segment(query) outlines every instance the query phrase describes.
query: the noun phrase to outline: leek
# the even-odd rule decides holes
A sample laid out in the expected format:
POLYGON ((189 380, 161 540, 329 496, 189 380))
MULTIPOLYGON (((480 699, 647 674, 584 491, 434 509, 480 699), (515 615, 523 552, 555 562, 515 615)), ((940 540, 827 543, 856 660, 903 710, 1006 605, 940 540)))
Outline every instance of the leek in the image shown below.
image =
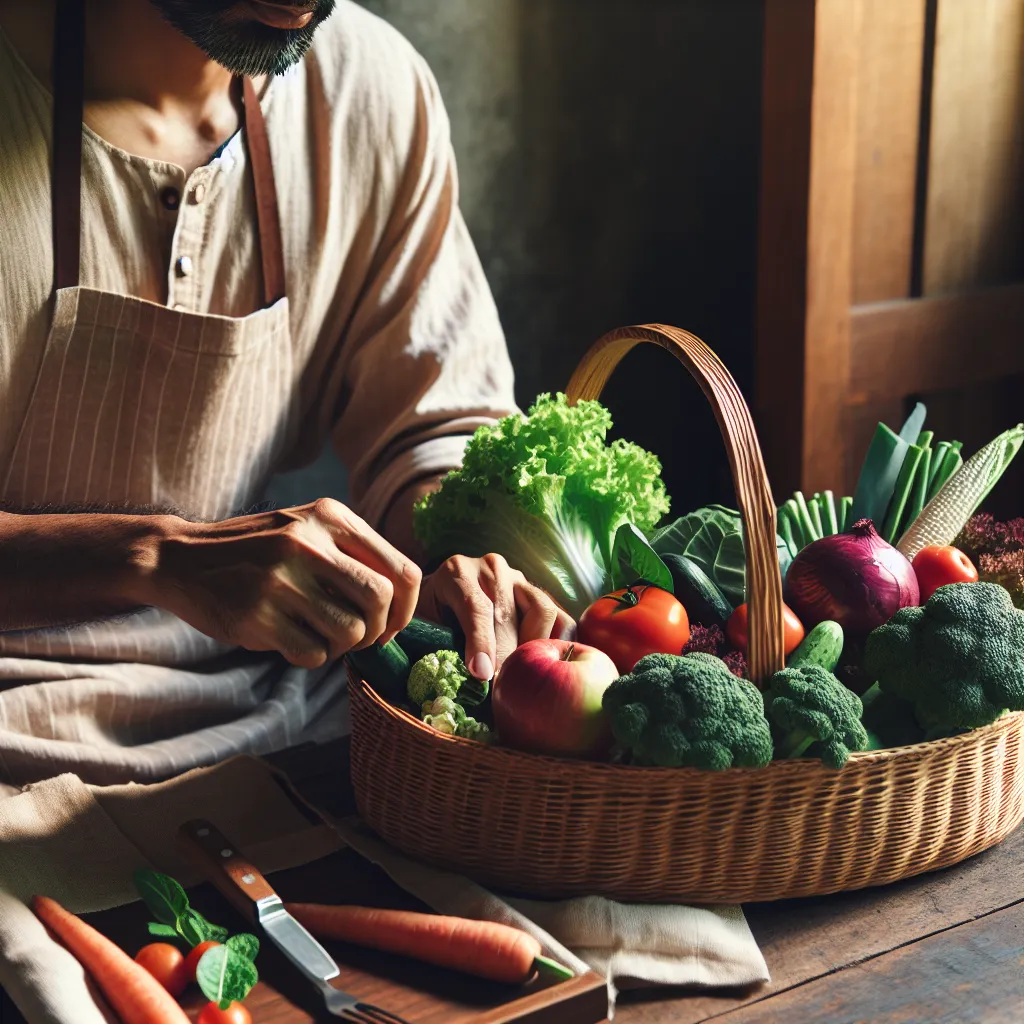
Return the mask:
MULTIPOLYGON (((903 532, 909 528, 921 513, 927 501, 927 487, 931 463, 932 453, 929 448, 923 452, 921 462, 915 479, 911 497, 912 499, 902 523, 903 532)), ((893 537, 888 539, 891 544, 898 535, 895 530, 893 537)))
POLYGON ((912 444, 908 451, 896 483, 883 528, 879 530, 880 535, 891 544, 898 533, 909 498, 913 490, 917 472, 924 453, 920 447, 912 444))
POLYGON ((907 454, 921 433, 926 413, 925 405, 918 403, 897 436, 886 424, 879 423, 863 464, 854 497, 850 520, 850 524, 865 518, 872 520, 876 526, 884 521, 907 454))
POLYGON ((936 494, 942 482, 938 482, 939 474, 947 454, 951 450, 951 446, 950 442, 940 442, 934 451, 930 471, 928 485, 928 500, 936 494))

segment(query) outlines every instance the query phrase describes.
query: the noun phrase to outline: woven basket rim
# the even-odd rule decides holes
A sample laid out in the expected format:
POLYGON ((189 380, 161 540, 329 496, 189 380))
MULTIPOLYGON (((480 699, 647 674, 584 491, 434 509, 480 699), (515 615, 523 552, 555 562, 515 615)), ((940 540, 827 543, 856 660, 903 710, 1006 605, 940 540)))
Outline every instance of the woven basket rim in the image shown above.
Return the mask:
MULTIPOLYGON (((349 684, 359 686, 370 701, 382 711, 406 727, 411 727, 425 742, 462 745, 472 756, 523 763, 545 762, 554 769, 603 772, 618 771, 663 775, 670 773, 705 777, 710 773, 699 768, 642 766, 541 755, 506 747, 485 744, 466 738, 444 734, 427 725, 407 711, 391 704, 377 693, 372 686, 349 669, 349 684)), ((1024 729, 1024 711, 1005 713, 994 722, 954 736, 881 750, 852 752, 846 765, 838 771, 902 759, 921 758, 939 755, 956 747, 978 743, 993 733, 1017 727, 1024 729)), ((816 759, 771 760, 764 768, 731 768, 712 773, 718 776, 761 775, 767 771, 780 772, 820 770, 822 766, 816 759)))

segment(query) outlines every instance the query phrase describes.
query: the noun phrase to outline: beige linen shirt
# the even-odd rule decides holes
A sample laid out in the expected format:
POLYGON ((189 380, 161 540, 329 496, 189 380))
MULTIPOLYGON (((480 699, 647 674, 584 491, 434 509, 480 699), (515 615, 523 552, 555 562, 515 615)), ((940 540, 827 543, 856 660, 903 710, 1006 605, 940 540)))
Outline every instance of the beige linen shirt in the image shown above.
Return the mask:
MULTIPOLYGON (((457 466, 466 435, 482 422, 513 409, 512 372, 494 303, 460 212, 448 121, 435 81, 423 60, 393 28, 355 4, 342 0, 301 64, 269 83, 263 101, 281 209, 294 364, 301 371, 285 461, 274 469, 289 469, 315 459, 329 434, 349 471, 352 503, 376 525, 396 492, 412 480, 457 466)), ((82 285, 132 295, 197 312, 243 317, 262 305, 255 207, 243 140, 236 134, 217 157, 187 178, 178 166, 127 154, 85 129, 83 159, 82 285)), ((9 457, 42 359, 49 323, 52 270, 50 178, 50 96, 0 32, 0 460, 9 457)))
MULTIPOLYGON (((272 385, 222 399, 226 404, 259 400, 272 440, 265 448, 286 453, 271 466, 241 466, 229 494, 242 506, 257 499, 269 473, 310 462, 330 438, 348 468, 352 503, 373 524, 378 526, 393 497, 409 483, 458 465, 467 434, 514 408, 512 372, 494 304, 457 205, 457 187, 448 122, 433 78, 421 58, 393 29, 355 4, 342 0, 301 64, 269 84, 262 99, 280 202, 290 330, 268 334, 265 359, 272 385)), ((161 610, 150 609, 122 619, 55 629, 0 633, 0 783, 17 783, 71 770, 96 783, 159 778, 242 751, 261 753, 346 730, 344 672, 339 664, 308 673, 276 656, 226 648, 161 610)), ((242 137, 235 135, 212 161, 186 177, 181 168, 120 151, 86 128, 83 137, 82 285, 212 316, 247 317, 263 304, 251 176, 242 137)), ((51 98, 0 32, 0 471, 10 463, 47 345, 52 283, 50 172, 51 98)), ((60 376, 59 397, 65 409, 96 409, 98 399, 60 376)), ((230 514, 213 479, 208 493, 194 493, 195 506, 230 514)), ((183 396, 167 395, 169 420, 183 396)), ((92 439, 96 427, 84 416, 79 427, 92 439)), ((234 468, 230 450, 216 452, 234 468)))

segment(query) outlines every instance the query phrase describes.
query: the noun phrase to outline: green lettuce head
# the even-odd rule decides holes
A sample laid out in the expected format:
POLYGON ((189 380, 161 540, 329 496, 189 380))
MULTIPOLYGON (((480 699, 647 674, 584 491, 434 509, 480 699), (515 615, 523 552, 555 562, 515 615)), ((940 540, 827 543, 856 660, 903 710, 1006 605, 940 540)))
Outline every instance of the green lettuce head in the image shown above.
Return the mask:
POLYGON ((657 457, 634 444, 621 440, 606 442, 612 423, 610 413, 598 401, 581 401, 571 406, 563 394, 543 394, 525 416, 516 414, 478 429, 467 445, 462 468, 447 474, 439 490, 423 499, 416 508, 415 529, 431 560, 438 561, 457 553, 475 557, 497 552, 535 584, 545 589, 571 614, 576 616, 611 587, 613 543, 617 529, 629 521, 644 532, 651 530, 670 509, 657 457))

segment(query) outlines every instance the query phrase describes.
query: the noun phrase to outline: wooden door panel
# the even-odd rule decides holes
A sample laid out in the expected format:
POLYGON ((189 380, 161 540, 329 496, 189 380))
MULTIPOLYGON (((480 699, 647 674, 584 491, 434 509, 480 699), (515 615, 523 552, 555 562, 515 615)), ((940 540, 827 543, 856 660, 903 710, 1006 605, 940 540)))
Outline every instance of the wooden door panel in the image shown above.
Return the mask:
MULTIPOLYGON (((866 446, 879 418, 895 426, 914 394, 935 396, 929 428, 977 447, 1024 416, 1024 292, 1024 0, 766 0, 762 204, 759 256, 757 414, 775 490, 853 489, 866 446)), ((1020 468, 995 499, 1024 511, 1020 468)))
POLYGON ((931 295, 1024 279, 1024 22, 1024 0, 937 0, 936 25, 924 239, 923 293, 931 295))
POLYGON ((858 59, 856 136, 855 197, 852 302, 861 303, 903 298, 910 294, 914 233, 914 223, 926 9, 926 1, 862 0, 863 10, 860 27, 859 55, 870 55, 870 59, 858 59))

